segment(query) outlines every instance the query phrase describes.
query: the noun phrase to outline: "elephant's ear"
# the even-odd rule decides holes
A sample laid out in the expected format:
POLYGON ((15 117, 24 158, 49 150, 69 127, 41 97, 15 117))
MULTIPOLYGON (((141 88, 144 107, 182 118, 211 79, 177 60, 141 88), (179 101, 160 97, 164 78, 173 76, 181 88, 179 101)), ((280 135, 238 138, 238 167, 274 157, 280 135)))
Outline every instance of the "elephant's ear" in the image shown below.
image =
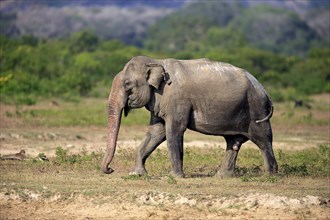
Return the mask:
POLYGON ((172 83, 171 82, 171 81, 168 74, 166 73, 162 65, 154 63, 148 63, 150 64, 146 64, 148 68, 147 73, 147 80, 149 84, 150 85, 157 89, 158 89, 160 85, 163 80, 168 84, 172 83))

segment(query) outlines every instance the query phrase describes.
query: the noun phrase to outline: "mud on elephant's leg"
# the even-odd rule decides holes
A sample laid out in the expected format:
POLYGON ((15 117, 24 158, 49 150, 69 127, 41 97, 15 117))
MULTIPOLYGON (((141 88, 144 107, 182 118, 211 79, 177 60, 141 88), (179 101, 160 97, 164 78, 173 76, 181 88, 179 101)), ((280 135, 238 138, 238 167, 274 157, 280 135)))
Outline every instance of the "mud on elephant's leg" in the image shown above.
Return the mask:
POLYGON ((142 175, 146 174, 145 163, 147 159, 150 155, 166 138, 165 127, 163 123, 160 122, 153 125, 150 125, 149 131, 147 132, 146 136, 138 148, 137 152, 136 161, 135 165, 130 173, 130 175, 142 175))
POLYGON ((234 172, 237 156, 241 146, 247 139, 244 137, 227 136, 225 137, 227 145, 226 148, 226 152, 225 157, 218 172, 218 176, 223 177, 230 177, 234 176, 234 172))

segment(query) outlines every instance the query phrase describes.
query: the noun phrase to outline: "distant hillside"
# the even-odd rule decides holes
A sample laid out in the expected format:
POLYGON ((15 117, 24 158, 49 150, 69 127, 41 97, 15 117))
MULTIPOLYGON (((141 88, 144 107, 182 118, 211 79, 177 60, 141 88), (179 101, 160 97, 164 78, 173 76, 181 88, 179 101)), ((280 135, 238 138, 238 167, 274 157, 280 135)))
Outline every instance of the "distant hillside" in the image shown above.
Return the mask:
MULTIPOLYGON (((177 52, 181 50, 192 50, 194 47, 197 51, 202 49, 200 45, 206 45, 210 43, 210 38, 215 38, 214 32, 214 28, 219 28, 217 36, 219 44, 224 43, 234 43, 237 47, 237 43, 230 39, 240 38, 242 44, 265 50, 288 55, 305 55, 310 48, 329 45, 329 22, 326 18, 330 11, 326 9, 314 9, 312 13, 316 14, 322 11, 324 15, 314 16, 308 24, 301 16, 294 12, 283 8, 275 8, 269 5, 255 4, 251 7, 247 7, 238 2, 230 3, 228 2, 208 1, 190 4, 160 20, 152 26, 149 30, 145 44, 149 49, 170 52, 177 52)), ((232 45, 221 45, 221 47, 229 47, 232 45)))
POLYGON ((320 37, 328 43, 330 43, 330 7, 321 7, 323 8, 318 8, 313 10, 309 10, 309 11, 301 15, 302 19, 307 23, 309 27, 316 31, 320 37))
POLYGON ((240 29, 243 33, 250 45, 254 47, 278 53, 293 55, 302 55, 309 51, 312 47, 325 45, 325 43, 321 36, 296 14, 288 10, 262 5, 257 5, 259 6, 252 7, 244 11, 242 15, 234 18, 230 23, 231 29, 240 29))
POLYGON ((31 35, 40 38, 52 38, 65 37, 74 32, 88 29, 101 38, 106 39, 119 39, 129 44, 140 45, 148 27, 152 25, 159 19, 167 15, 174 10, 171 8, 157 8, 143 5, 139 5, 135 7, 121 7, 112 4, 100 5, 103 1, 96 1, 100 4, 84 5, 84 1, 74 1, 82 4, 70 4, 69 1, 56 1, 56 5, 53 1, 42 2, 43 4, 39 4, 40 1, 30 1, 17 1, 21 4, 8 4, 12 2, 16 3, 16 1, 11 1, 1 8, 1 21, 0 26, 1 34, 6 36, 15 37, 27 35, 31 35), (45 4, 48 2, 52 5, 45 4))
POLYGON ((207 32, 211 27, 230 28, 239 30, 251 45, 276 52, 281 51, 290 54, 290 50, 296 50, 291 53, 305 53, 309 47, 325 43, 330 43, 330 1, 326 0, 284 1, 280 0, 268 1, 243 0, 235 1, 217 0, 203 1, 177 0, 173 1, 163 0, 154 1, 144 0, 125 0, 121 1, 113 0, 79 0, 75 1, 59 0, 2 0, 0 6, 0 31, 2 35, 13 37, 31 35, 40 38, 60 38, 68 36, 74 32, 88 29, 102 39, 119 39, 126 43, 142 47, 144 45, 157 49, 162 49, 166 51, 181 50, 187 47, 187 42, 205 40, 207 32), (261 4, 267 4, 273 7, 259 6, 261 4))
POLYGON ((171 1, 167 0, 159 0, 155 1, 147 0, 1 0, 0 10, 11 11, 15 11, 27 8, 33 6, 37 5, 41 5, 49 7, 56 7, 61 8, 59 7, 76 6, 89 7, 102 6, 104 7, 109 6, 126 7, 147 6, 157 8, 179 8, 183 5, 186 4, 186 0, 175 0, 171 1))

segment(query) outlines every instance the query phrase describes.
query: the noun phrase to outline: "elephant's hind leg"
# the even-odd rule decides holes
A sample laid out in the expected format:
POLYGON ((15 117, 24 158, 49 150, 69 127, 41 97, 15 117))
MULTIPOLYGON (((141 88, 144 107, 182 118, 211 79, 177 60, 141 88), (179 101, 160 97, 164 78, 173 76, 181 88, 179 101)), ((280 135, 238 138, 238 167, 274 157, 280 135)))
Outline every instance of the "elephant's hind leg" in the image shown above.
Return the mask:
POLYGON ((221 177, 229 177, 234 176, 234 172, 237 156, 239 151, 242 144, 248 140, 246 137, 242 136, 225 136, 225 139, 227 144, 226 148, 226 152, 224 160, 221 165, 220 169, 217 174, 221 177))
POLYGON ((269 122, 262 122, 264 123, 253 125, 256 127, 252 127, 251 132, 251 137, 252 137, 251 141, 255 143, 259 148, 261 150, 264 161, 264 166, 266 171, 270 174, 274 174, 278 172, 278 167, 273 150, 272 143, 272 131, 271 126, 269 122))
POLYGON ((276 174, 278 171, 278 167, 272 147, 272 143, 268 141, 268 142, 256 140, 255 142, 259 148, 261 150, 264 161, 264 166, 266 171, 270 174, 276 174))
POLYGON ((150 155, 161 143, 165 141, 166 137, 165 127, 163 123, 160 122, 149 126, 151 127, 149 129, 144 139, 138 148, 137 153, 136 162, 130 175, 142 175, 146 174, 145 163, 147 159, 150 155))

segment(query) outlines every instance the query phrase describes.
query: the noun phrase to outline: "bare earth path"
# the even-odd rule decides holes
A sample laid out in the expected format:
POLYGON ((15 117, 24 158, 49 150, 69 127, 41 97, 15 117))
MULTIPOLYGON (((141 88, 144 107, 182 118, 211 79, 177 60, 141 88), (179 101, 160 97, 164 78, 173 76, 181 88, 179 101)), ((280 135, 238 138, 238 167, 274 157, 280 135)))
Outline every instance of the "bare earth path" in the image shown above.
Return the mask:
POLYGON ((63 198, 59 195, 45 199, 39 198, 37 194, 26 192, 31 196, 27 200, 23 200, 18 196, 0 194, 1 215, 2 219, 99 219, 225 219, 329 219, 329 206, 319 205, 325 201, 320 201, 318 197, 311 196, 307 196, 299 198, 290 198, 267 193, 253 193, 239 194, 236 196, 216 197, 209 195, 204 198, 192 195, 186 197, 179 194, 174 195, 162 192, 158 192, 134 193, 135 199, 130 201, 121 200, 117 201, 110 197, 88 197, 80 195, 63 198))

